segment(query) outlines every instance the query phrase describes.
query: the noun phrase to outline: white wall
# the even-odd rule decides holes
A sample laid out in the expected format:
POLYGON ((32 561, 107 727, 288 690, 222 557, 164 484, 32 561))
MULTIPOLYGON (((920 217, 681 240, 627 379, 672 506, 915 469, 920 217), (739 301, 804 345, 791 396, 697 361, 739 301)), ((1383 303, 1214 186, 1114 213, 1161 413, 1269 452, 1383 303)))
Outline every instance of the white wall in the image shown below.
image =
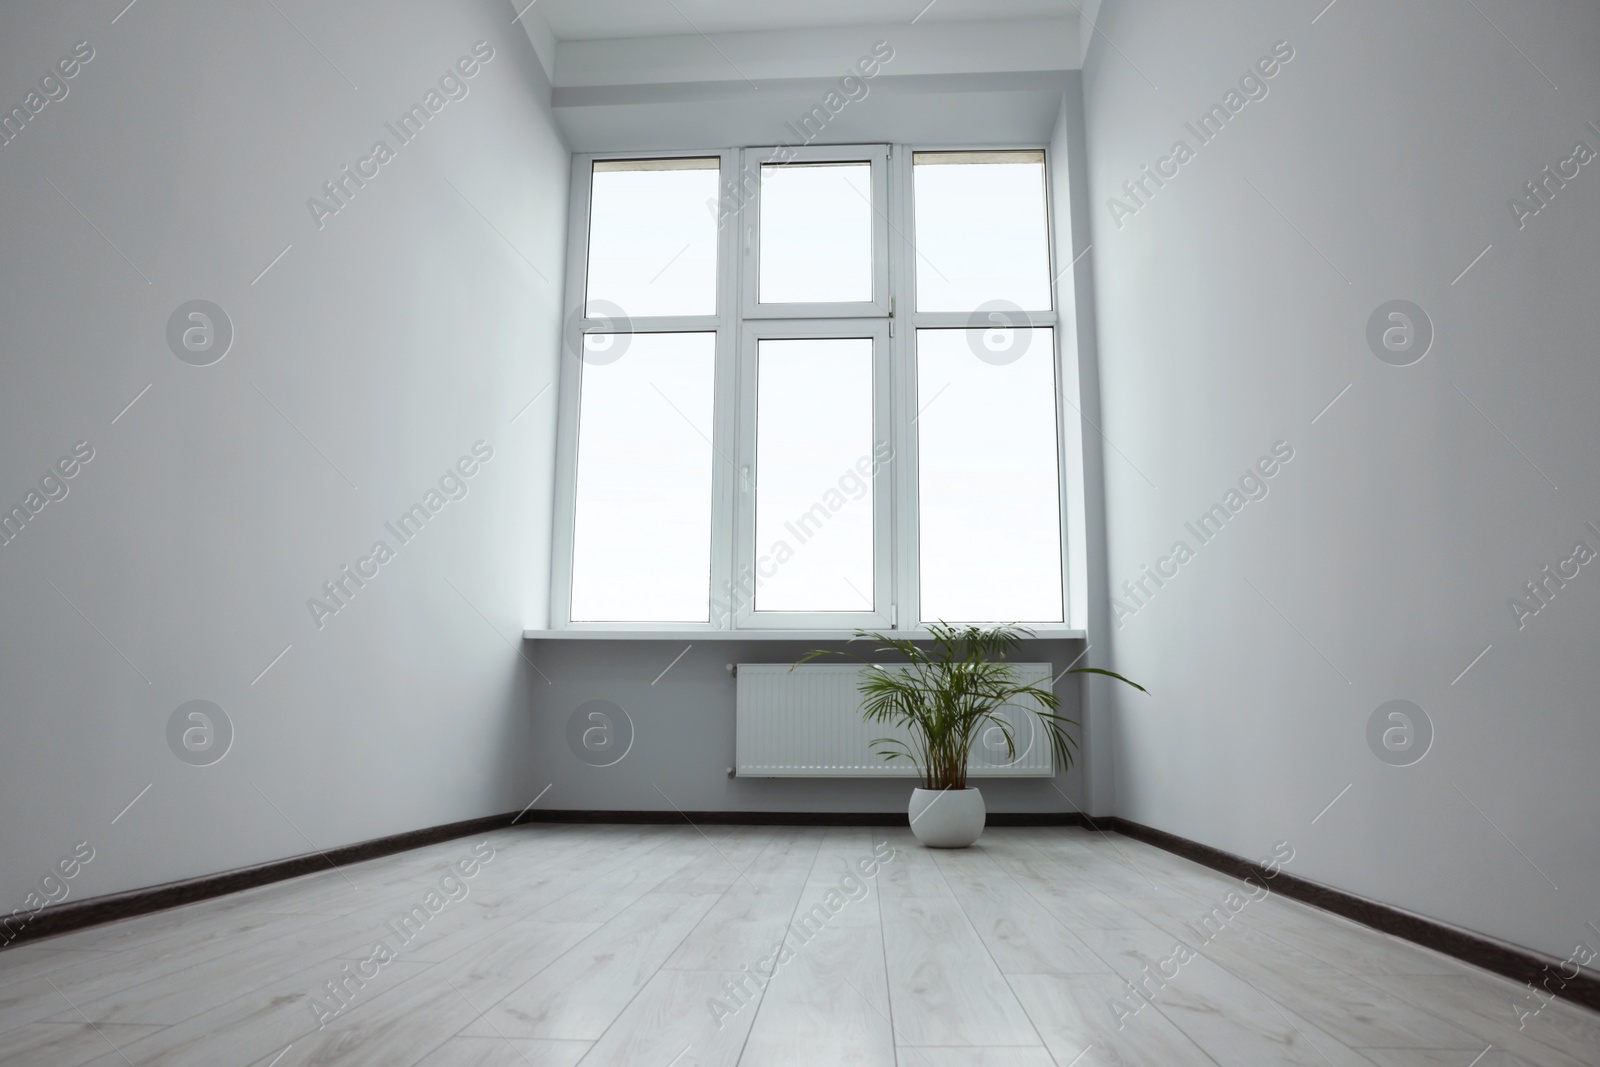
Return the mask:
MULTIPOLYGON (((1062 316, 1059 418, 1062 424, 1064 472, 1067 483, 1068 516, 1064 536, 1070 597, 1067 616, 1089 633, 1079 666, 1104 667, 1112 647, 1104 637, 1109 627, 1104 504, 1104 462, 1095 305, 1095 267, 1081 72, 1070 73, 1049 146, 1055 254, 1057 264, 1056 300, 1062 316)), ((1105 697, 1104 689, 1122 684, 1088 674, 1074 678, 1079 697, 1083 805, 1090 815, 1111 815, 1115 804, 1113 704, 1105 697)))
POLYGON ((640 85, 732 81, 753 93, 752 84, 776 79, 837 78, 849 72, 876 41, 889 42, 896 55, 889 72, 896 75, 958 74, 1076 69, 1079 49, 1076 18, 1064 17, 954 23, 855 25, 828 28, 561 41, 555 46, 557 87, 640 85))
MULTIPOLYGON (((772 80, 762 84, 758 93, 740 82, 556 88, 553 98, 557 120, 573 151, 609 152, 667 150, 691 146, 705 147, 822 144, 903 143, 924 145, 1041 143, 1049 139, 1068 71, 1056 71, 902 76, 890 73, 892 62, 862 89, 851 84, 858 100, 841 105, 840 75, 833 78, 772 80), (802 126, 831 100, 837 112, 814 138, 802 126)), ((860 55, 870 55, 874 39, 863 40, 860 55)))
POLYGON ((1600 569, 1587 567, 1521 630, 1506 602, 1581 540, 1600 550, 1600 464, 1594 251, 1600 232, 1600 166, 1588 165, 1520 230, 1507 202, 1581 140, 1600 150, 1599 8, 1580 2, 1413 3, 1239 0, 1204 6, 1108 1, 1085 67, 1104 422, 1109 577, 1115 589, 1186 539, 1197 554, 1113 633, 1116 666, 1151 687, 1153 699, 1114 693, 1118 814, 1253 858, 1283 839, 1296 848, 1293 872, 1563 957, 1600 917, 1600 718, 1596 718, 1600 569), (1295 50, 1269 87, 1119 228, 1105 202, 1190 132, 1184 129, 1280 40, 1295 50), (1431 351, 1411 367, 1380 362, 1365 339, 1368 316, 1396 297, 1419 303, 1437 328, 1431 351), (1421 705, 1437 735, 1421 762, 1391 767, 1368 749, 1368 717, 1394 698, 1421 705), (1185 529, 1280 440, 1292 444, 1295 458, 1204 547, 1185 529))
POLYGON ((82 40, 95 55, 0 153, 0 241, 7 269, 0 293, 0 503, 20 503, 53 462, 86 439, 95 456, 0 552, 0 904, 7 913, 81 840, 96 856, 71 884, 72 900, 520 807, 530 798, 529 669, 519 657, 519 632, 546 597, 554 392, 525 410, 555 374, 568 160, 549 111, 549 83, 504 0, 454 0, 345 11, 297 0, 235 6, 176 0, 122 3, 11 5, 0 18, 0 108, 25 104, 31 85, 82 40), (220 304, 236 328, 231 351, 211 367, 180 362, 164 337, 170 313, 195 297, 220 304), (194 698, 219 704, 236 730, 231 750, 214 766, 190 767, 168 750, 168 716, 194 698), (481 439, 495 454, 409 546, 385 529, 481 439), (495 57, 404 147, 385 128, 481 40, 495 57), (319 230, 306 201, 382 137, 396 156, 319 230), (319 630, 306 601, 382 538, 398 554, 319 630))
MULTIPOLYGON (((942 144, 1039 142, 1048 139, 1068 72, 1078 67, 1077 20, 1057 18, 981 22, 878 25, 690 36, 563 41, 553 45, 557 74, 553 101, 563 134, 575 151, 623 151, 804 143, 839 144, 881 142, 942 144), (831 116, 820 132, 814 129, 818 112, 831 116), (814 125, 808 136, 800 129, 809 121, 814 125)), ((522 20, 536 44, 549 38, 535 10, 522 20)))

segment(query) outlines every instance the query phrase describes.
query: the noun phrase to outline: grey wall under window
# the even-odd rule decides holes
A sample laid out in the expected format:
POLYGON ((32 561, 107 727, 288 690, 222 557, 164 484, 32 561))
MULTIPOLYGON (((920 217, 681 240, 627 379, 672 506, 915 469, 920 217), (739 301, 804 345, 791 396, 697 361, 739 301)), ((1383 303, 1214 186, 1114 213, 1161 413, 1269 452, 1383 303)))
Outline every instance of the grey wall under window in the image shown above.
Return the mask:
MULTIPOLYGON (((693 642, 688 635, 681 641, 550 641, 531 643, 532 658, 549 681, 538 679, 533 690, 534 792, 550 787, 539 807, 572 810, 875 812, 905 812, 913 780, 728 778, 727 771, 735 762, 735 683, 725 664, 742 662, 792 663, 814 644, 773 640, 693 642), (568 723, 589 701, 607 701, 623 709, 632 723, 633 743, 625 758, 612 767, 593 767, 578 759, 568 741, 568 723)), ((1081 769, 1054 779, 977 780, 990 811, 1023 812, 1074 811, 1082 802, 1081 769)), ((1027 643, 1016 659, 1051 662, 1061 671, 1083 650, 1079 641, 1040 641, 1027 643)), ((1064 716, 1079 719, 1078 684, 1074 675, 1056 685, 1064 716)))

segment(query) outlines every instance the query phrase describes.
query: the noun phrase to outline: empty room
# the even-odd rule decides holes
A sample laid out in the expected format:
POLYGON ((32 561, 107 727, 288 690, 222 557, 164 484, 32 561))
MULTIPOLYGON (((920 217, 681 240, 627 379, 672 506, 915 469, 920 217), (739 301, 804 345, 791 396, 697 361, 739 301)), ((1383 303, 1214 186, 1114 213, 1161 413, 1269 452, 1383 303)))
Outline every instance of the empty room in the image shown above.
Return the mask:
POLYGON ((1591 0, 229 0, 51 0, 0 9, 0 1063, 8 1067, 1359 1067, 1600 1066, 1600 549, 1600 300, 1600 7, 1591 0))

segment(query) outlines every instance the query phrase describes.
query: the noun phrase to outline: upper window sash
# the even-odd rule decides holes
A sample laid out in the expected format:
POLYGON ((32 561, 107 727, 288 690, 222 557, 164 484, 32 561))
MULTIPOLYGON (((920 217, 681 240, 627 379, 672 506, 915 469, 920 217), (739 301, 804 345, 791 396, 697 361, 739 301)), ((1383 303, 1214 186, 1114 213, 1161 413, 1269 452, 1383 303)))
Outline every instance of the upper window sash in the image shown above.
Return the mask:
POLYGON ((590 176, 589 238, 584 280, 585 318, 619 319, 717 315, 720 266, 715 205, 721 188, 721 156, 714 155, 593 161, 590 176))
MULTIPOLYGON (((1049 157, 1043 149, 1026 147, 977 150, 958 147, 944 148, 920 147, 906 150, 902 183, 897 186, 904 200, 903 230, 914 237, 900 242, 908 247, 900 286, 901 304, 896 311, 913 327, 964 327, 979 331, 1012 328, 1056 327, 1062 319, 1055 305, 1055 283, 1059 277, 1055 263, 1052 216, 1055 208, 1049 194, 1049 157), (917 165, 920 160, 925 167, 949 164, 983 165, 1001 163, 1011 159, 1022 162, 1042 164, 1042 196, 1045 243, 1039 250, 1048 291, 1042 306, 1025 307, 997 291, 956 310, 930 310, 922 306, 924 274, 938 274, 940 267, 929 255, 948 260, 938 247, 923 248, 927 235, 921 230, 918 212, 926 208, 917 198, 917 165)), ((937 237, 929 243, 938 246, 937 237)))
MULTIPOLYGON (((733 177, 740 157, 737 149, 666 151, 630 154, 574 155, 572 173, 573 209, 570 215, 565 289, 563 355, 574 359, 581 352, 584 333, 641 333, 715 329, 733 323, 738 318, 737 241, 737 211, 733 177), (707 314, 651 314, 652 308, 617 306, 591 306, 591 295, 597 305, 605 294, 589 292, 592 273, 590 239, 595 208, 594 185, 597 170, 605 174, 623 163, 672 170, 675 164, 692 166, 701 160, 717 160, 717 191, 700 209, 715 222, 716 286, 715 310, 707 314)), ((672 255, 679 250, 674 247, 661 255, 659 269, 673 269, 672 255)))
POLYGON ((889 146, 885 145, 744 148, 735 193, 739 248, 742 260, 741 311, 745 319, 774 319, 887 317, 890 313, 889 246, 889 146), (793 251, 798 219, 793 213, 809 198, 824 206, 832 195, 845 210, 864 212, 870 240, 871 299, 835 301, 762 300, 763 239, 769 240, 767 263, 772 268, 776 242, 784 241, 784 251, 793 251), (801 176, 796 172, 812 167, 865 162, 870 168, 867 190, 857 182, 811 183, 788 181, 765 190, 767 176, 774 182, 801 176), (777 232, 764 239, 764 220, 777 232), (770 211, 763 217, 764 191, 770 211))
POLYGON ((914 238, 918 255, 914 306, 918 312, 1050 312, 1054 307, 1051 265, 1045 152, 1038 150, 988 151, 914 151, 911 156, 914 238))

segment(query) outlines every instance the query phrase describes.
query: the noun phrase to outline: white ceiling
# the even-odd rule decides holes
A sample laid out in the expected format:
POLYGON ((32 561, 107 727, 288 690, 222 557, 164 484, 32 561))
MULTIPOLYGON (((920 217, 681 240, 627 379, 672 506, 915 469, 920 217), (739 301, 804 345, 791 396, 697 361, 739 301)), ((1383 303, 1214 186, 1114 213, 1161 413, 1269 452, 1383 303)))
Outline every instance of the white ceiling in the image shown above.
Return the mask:
POLYGON ((924 24, 942 22, 1077 16, 1083 0, 935 0, 930 7, 927 0, 724 0, 537 0, 538 8, 556 40, 583 40, 740 32, 857 25, 924 24))

